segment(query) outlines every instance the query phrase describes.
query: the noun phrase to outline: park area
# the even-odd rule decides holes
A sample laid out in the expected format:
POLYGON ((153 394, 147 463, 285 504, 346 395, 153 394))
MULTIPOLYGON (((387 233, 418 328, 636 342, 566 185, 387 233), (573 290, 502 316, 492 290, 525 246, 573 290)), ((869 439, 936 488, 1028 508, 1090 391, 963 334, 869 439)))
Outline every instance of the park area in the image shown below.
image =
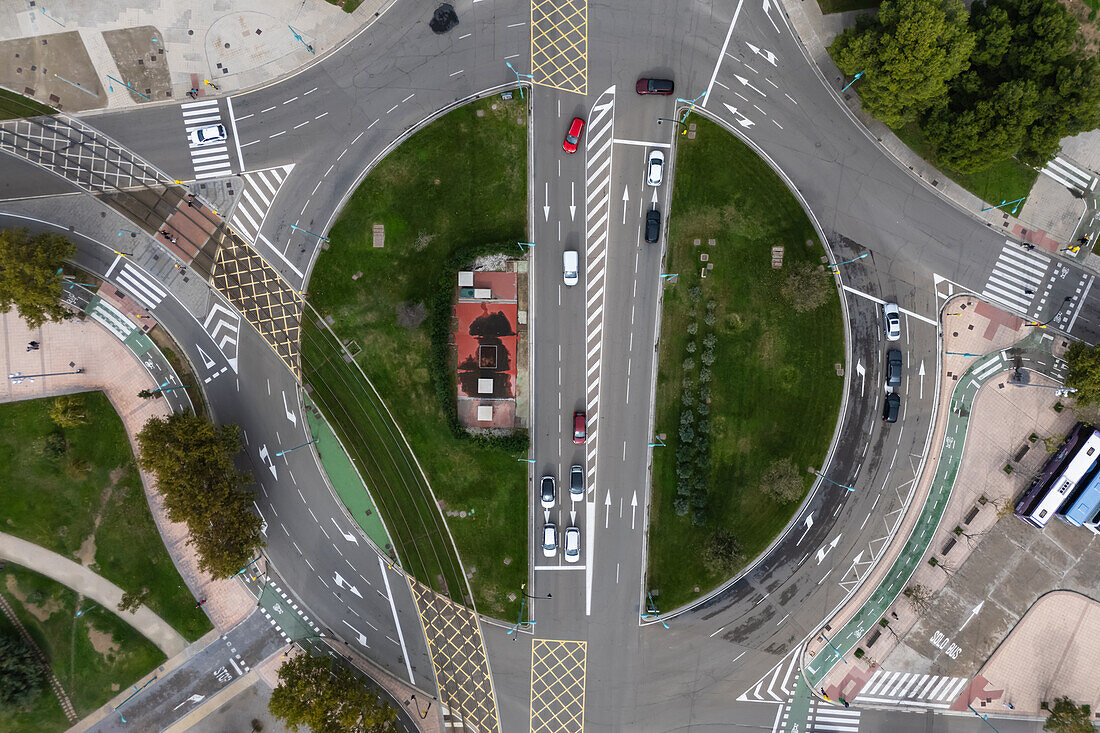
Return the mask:
POLYGON ((665 286, 656 399, 656 429, 667 445, 654 448, 652 505, 647 586, 664 613, 700 597, 730 577, 763 551, 786 525, 813 481, 807 467, 822 465, 835 428, 844 383, 834 365, 844 362, 844 327, 834 277, 821 263, 826 254, 807 215, 779 177, 748 147, 718 125, 695 117, 696 138, 678 137, 666 270, 680 275, 665 286))
POLYGON ((524 101, 494 96, 457 108, 419 131, 386 156, 359 185, 330 232, 330 246, 318 259, 309 286, 311 306, 303 327, 303 380, 316 404, 335 429, 379 506, 401 565, 417 579, 461 602, 466 602, 465 582, 449 537, 453 537, 479 612, 498 617, 513 614, 519 605, 507 598, 526 581, 526 465, 516 460, 526 453, 526 435, 495 441, 467 437, 455 428, 456 370, 447 340, 458 271, 480 256, 501 252, 519 256, 526 225, 527 119, 524 101), (374 226, 384 226, 384 246, 374 246, 374 226), (318 311, 332 326, 318 324, 318 311), (346 346, 354 362, 341 353, 346 346))

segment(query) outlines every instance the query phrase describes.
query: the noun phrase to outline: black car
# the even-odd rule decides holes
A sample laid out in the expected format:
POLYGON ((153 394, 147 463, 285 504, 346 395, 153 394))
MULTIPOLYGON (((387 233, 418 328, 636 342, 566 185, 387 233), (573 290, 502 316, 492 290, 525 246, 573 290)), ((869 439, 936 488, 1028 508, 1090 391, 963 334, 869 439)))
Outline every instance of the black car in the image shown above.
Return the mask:
POLYGON ((658 242, 661 225, 661 217, 660 212, 656 209, 651 209, 646 213, 645 228, 645 241, 648 243, 654 243, 658 242))
POLYGON ((582 499, 584 495, 584 475, 582 466, 578 464, 571 467, 570 474, 570 480, 569 491, 571 501, 578 501, 582 499))
POLYGON ((902 355, 900 351, 896 349, 891 349, 887 352, 886 385, 892 387, 896 387, 900 386, 902 380, 903 362, 902 355))
POLYGON ((900 396, 896 393, 888 393, 885 398, 883 409, 883 421, 890 423, 896 423, 900 410, 900 396))
POLYGON ((672 80, 662 79, 641 78, 636 81, 636 92, 641 95, 648 95, 652 94, 659 95, 670 95, 674 93, 674 84, 672 80))

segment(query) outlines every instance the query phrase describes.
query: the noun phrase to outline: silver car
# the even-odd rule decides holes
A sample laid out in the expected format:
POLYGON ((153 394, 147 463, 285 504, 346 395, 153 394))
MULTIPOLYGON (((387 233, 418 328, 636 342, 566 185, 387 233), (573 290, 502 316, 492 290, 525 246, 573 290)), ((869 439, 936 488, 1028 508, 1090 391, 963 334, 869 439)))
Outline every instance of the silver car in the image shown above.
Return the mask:
POLYGON ((548 475, 541 478, 541 506, 546 509, 553 508, 556 498, 556 493, 555 480, 553 476, 548 475))
POLYGON ((565 530, 565 540, 564 553, 566 562, 573 563, 577 562, 580 556, 581 540, 581 533, 579 527, 571 526, 565 530))
POLYGON ((884 303, 882 307, 885 321, 885 333, 887 341, 898 341, 901 336, 900 313, 899 306, 895 303, 884 303))
POLYGON ((663 153, 657 149, 650 152, 648 160, 648 171, 647 182, 649 186, 655 187, 660 186, 663 178, 663 167, 665 159, 663 153))
POLYGON ((547 522, 544 526, 542 547, 544 556, 548 558, 552 558, 556 556, 557 548, 557 532, 556 525, 551 522, 547 522))
POLYGON ((571 501, 575 502, 583 499, 585 491, 584 484, 584 475, 582 465, 573 465, 570 470, 569 493, 571 501))

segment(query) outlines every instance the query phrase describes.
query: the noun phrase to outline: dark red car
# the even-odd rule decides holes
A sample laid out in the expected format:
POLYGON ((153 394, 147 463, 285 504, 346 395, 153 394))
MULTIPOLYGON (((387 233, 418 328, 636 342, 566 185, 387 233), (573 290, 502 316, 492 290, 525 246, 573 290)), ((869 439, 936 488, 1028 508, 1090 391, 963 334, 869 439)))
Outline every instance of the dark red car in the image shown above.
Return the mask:
POLYGON ((652 94, 659 95, 672 95, 674 92, 674 82, 671 80, 642 78, 637 81, 636 86, 636 92, 641 95, 648 95, 652 94))
POLYGON ((573 154, 578 150, 579 143, 585 124, 583 119, 576 117, 572 121, 563 143, 563 150, 568 153, 573 154))
POLYGON ((582 411, 574 412, 573 421, 573 440, 574 444, 581 445, 585 443, 586 439, 586 413, 582 411))

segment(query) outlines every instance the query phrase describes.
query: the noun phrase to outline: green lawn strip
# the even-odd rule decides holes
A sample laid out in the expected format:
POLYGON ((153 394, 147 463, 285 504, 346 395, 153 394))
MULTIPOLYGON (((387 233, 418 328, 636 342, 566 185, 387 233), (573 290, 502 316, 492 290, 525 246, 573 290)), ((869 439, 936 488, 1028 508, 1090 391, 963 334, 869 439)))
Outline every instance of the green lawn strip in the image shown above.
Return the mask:
POLYGON ((0 494, 5 498, 0 507, 4 531, 81 562, 81 558, 94 559, 89 568, 127 591, 149 590, 144 603, 187 639, 196 640, 213 627, 203 612, 194 608, 194 601, 169 556, 151 514, 123 425, 107 397, 101 392, 84 393, 89 423, 62 431, 69 445, 66 455, 51 457, 46 448, 46 437, 58 429, 48 414, 52 398, 0 404, 0 494))
POLYGON ((361 4, 363 0, 326 0, 328 3, 342 8, 345 13, 353 13, 361 4))
POLYGON ((828 14, 845 12, 857 10, 866 10, 877 9, 882 0, 817 0, 822 14, 828 14))
POLYGON ((11 119, 56 114, 57 110, 20 94, 0 88, 0 119, 11 119))
MULTIPOLYGON (((35 642, 45 654, 79 716, 83 717, 95 710, 167 659, 159 649, 116 615, 84 599, 80 608, 89 610, 76 619, 78 596, 74 591, 48 578, 8 562, 0 577, 0 589, 35 642)), ((7 731, 31 731, 66 730, 69 725, 48 685, 29 711, 23 714, 0 713, 0 729, 7 731)))
MULTIPOLYGON (((998 162, 982 171, 970 174, 966 174, 950 169, 937 161, 929 143, 926 141, 916 123, 912 123, 893 131, 903 143, 919 156, 937 168, 940 172, 971 193, 988 203, 1013 202, 1029 195, 1039 173, 1036 169, 1019 162, 1014 158, 998 162)), ((1009 213, 1016 204, 1010 204, 1002 209, 1009 213)))
MULTIPOLYGON (((318 259, 309 287, 311 304, 334 321, 333 328, 340 338, 354 342, 357 362, 385 400, 428 477, 432 489, 447 511, 468 513, 446 518, 464 565, 474 573, 471 581, 478 610, 491 615, 510 614, 515 610, 505 595, 518 589, 526 577, 526 469, 511 452, 454 436, 449 428, 429 372, 429 319, 407 327, 398 323, 399 309, 411 317, 418 303, 427 309, 451 253, 490 242, 524 241, 526 217, 526 108, 519 98, 507 101, 495 96, 452 111, 413 136, 382 160, 353 195, 330 233, 330 248, 318 259), (385 248, 372 247, 372 225, 385 224, 385 248)), ((312 361, 330 373, 341 370, 340 358, 312 349, 306 338, 303 368, 316 400, 363 472, 339 406, 347 397, 332 385, 323 391, 313 384, 312 361)), ((365 471, 364 476, 404 561, 411 559, 400 549, 410 538, 395 516, 384 488, 365 471)), ((414 575, 434 585, 434 578, 414 575)))
POLYGON ((776 174, 745 145, 714 124, 696 117, 697 138, 679 142, 670 224, 668 272, 679 272, 679 280, 665 287, 656 402, 656 431, 667 434, 667 446, 654 449, 654 495, 649 547, 649 588, 658 590, 657 607, 666 612, 698 597, 726 579, 703 565, 703 549, 714 530, 728 529, 741 541, 746 563, 763 551, 790 519, 798 503, 780 504, 758 491, 760 476, 772 461, 789 456, 805 477, 805 492, 813 481, 806 467, 821 465, 832 439, 844 383, 833 366, 844 361, 843 325, 839 299, 831 292, 827 303, 808 313, 796 313, 779 293, 788 269, 805 262, 817 267, 824 252, 807 216, 776 174), (711 411, 711 455, 707 523, 699 528, 674 512, 680 398, 692 305, 689 292, 694 285, 702 288, 702 303, 694 306, 701 315, 708 299, 717 301, 711 411), (771 267, 771 246, 786 247, 781 271, 771 267), (704 253, 715 267, 700 278, 704 253))

